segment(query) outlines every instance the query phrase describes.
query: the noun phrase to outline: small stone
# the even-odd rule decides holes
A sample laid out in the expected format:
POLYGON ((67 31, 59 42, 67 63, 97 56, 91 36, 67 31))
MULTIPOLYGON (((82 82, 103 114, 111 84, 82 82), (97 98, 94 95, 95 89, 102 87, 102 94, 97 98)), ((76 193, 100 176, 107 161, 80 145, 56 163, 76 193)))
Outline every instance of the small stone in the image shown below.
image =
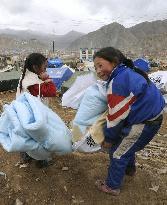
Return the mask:
POLYGON ((20 168, 24 168, 28 167, 29 164, 27 162, 26 164, 22 164, 18 167, 20 168))
POLYGON ((2 172, 0 172, 0 175, 5 177, 5 180, 7 178, 6 175, 6 173, 2 172))
POLYGON ((157 192, 159 188, 159 185, 155 186, 157 185, 153 186, 150 188, 149 189, 155 192, 157 192))
POLYGON ((62 167, 62 171, 68 171, 70 169, 67 167, 62 167))
POLYGON ((167 167, 161 169, 157 172, 160 174, 166 174, 167 172, 167 167))
POLYGON ((19 160, 15 165, 16 167, 19 166, 20 166, 21 162, 19 160))
POLYGON ((67 188, 68 187, 64 186, 64 189, 67 193, 67 188))
POLYGON ((15 204, 16 205, 23 205, 23 201, 22 203, 17 197, 15 204))

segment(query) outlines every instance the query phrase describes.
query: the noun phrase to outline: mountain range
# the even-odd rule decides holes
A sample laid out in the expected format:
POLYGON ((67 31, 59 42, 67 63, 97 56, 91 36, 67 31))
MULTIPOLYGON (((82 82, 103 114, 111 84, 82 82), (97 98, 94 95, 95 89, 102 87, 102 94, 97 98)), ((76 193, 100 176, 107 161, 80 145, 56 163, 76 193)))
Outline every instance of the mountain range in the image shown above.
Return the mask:
POLYGON ((113 46, 118 48, 124 51, 138 52, 153 52, 162 51, 167 49, 167 20, 158 20, 151 22, 145 22, 141 23, 129 28, 125 28, 124 26, 120 24, 115 22, 108 25, 104 26, 97 30, 87 34, 81 33, 75 31, 71 31, 64 35, 56 35, 36 32, 28 30, 20 31, 10 29, 6 29, 0 30, 0 50, 11 49, 19 50, 24 49, 52 49, 52 43, 54 40, 56 49, 60 49, 77 50, 80 48, 99 48, 109 46, 113 46))
POLYGON ((1 51, 6 50, 14 51, 18 52, 25 49, 30 50, 38 50, 47 49, 52 50, 52 44, 53 40, 55 44, 55 49, 64 49, 70 46, 71 43, 83 35, 85 34, 74 31, 71 31, 64 35, 56 35, 44 33, 28 30, 21 30, 5 29, 1 29, 0 32, 0 49, 1 51))
POLYGON ((167 49, 167 20, 157 20, 159 21, 149 22, 145 22, 141 23, 129 28, 125 28, 124 26, 119 24, 115 22, 108 25, 104 26, 97 30, 81 37, 70 44, 69 49, 71 50, 75 50, 81 48, 86 47, 90 48, 91 47, 99 48, 109 46, 117 47, 118 48, 125 51, 140 52, 145 52, 143 51, 152 52, 167 49))

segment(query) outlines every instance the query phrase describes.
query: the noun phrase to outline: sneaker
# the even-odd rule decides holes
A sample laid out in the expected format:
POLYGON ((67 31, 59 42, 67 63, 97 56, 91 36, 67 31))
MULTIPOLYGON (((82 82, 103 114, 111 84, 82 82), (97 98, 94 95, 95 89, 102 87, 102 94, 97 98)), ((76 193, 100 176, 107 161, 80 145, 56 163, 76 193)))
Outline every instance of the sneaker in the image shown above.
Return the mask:
POLYGON ((44 168, 49 166, 49 164, 48 160, 37 160, 36 163, 35 163, 38 168, 44 168))
POLYGON ((26 152, 20 152, 20 154, 21 162, 26 163, 30 163, 28 162, 32 161, 33 157, 32 159, 26 152))
POLYGON ((95 182, 95 186, 99 189, 98 190, 103 192, 106 193, 110 194, 114 196, 118 196, 120 193, 120 189, 113 189, 105 184, 105 182, 101 180, 98 180, 95 182))
POLYGON ((127 166, 126 171, 125 169, 125 174, 129 176, 133 176, 131 177, 135 176, 136 170, 136 166, 127 166))

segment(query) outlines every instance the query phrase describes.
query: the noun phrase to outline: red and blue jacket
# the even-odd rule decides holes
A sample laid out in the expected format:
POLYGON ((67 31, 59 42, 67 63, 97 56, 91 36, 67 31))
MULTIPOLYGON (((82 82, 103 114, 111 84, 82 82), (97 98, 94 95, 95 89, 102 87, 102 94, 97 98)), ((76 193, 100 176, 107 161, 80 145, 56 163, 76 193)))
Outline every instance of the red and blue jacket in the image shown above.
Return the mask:
POLYGON ((107 99, 108 103, 109 113, 107 117, 107 128, 110 128, 110 133, 113 133, 113 137, 118 134, 118 130, 125 125, 125 120, 127 126, 131 126, 134 124, 138 124, 151 119, 155 117, 162 111, 165 106, 165 102, 160 92, 156 87, 153 82, 147 82, 145 78, 136 72, 122 64, 121 64, 115 68, 110 77, 107 84, 107 99))

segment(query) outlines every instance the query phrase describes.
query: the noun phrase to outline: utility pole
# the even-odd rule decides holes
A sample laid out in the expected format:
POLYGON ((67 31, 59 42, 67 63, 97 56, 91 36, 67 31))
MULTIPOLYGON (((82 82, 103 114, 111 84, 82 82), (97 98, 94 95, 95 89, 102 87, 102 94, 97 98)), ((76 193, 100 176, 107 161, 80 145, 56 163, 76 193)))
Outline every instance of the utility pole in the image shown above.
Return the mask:
POLYGON ((52 47, 53 49, 52 51, 54 55, 55 48, 55 44, 54 40, 52 45, 54 46, 52 47))

